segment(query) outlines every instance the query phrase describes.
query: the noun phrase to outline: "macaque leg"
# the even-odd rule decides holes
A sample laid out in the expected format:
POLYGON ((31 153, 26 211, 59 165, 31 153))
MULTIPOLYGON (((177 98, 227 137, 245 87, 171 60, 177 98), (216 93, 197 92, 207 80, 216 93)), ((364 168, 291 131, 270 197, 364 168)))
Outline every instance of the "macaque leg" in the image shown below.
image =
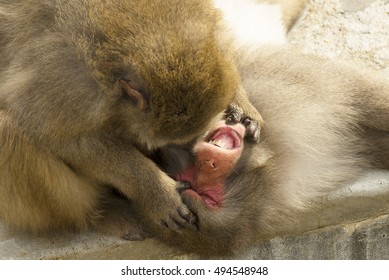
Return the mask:
POLYGON ((361 112, 364 118, 363 123, 368 129, 366 135, 368 143, 373 143, 372 146, 375 150, 375 158, 381 163, 384 168, 389 168, 389 88, 388 83, 384 77, 382 80, 369 80, 358 94, 358 100, 361 100, 356 105, 361 112))
POLYGON ((389 88, 387 80, 373 80, 375 81, 370 81, 360 93, 359 96, 363 101, 356 105, 359 106, 365 117, 365 122, 367 126, 374 128, 381 131, 385 131, 389 133, 389 88))
POLYGON ((7 115, 0 112, 0 161, 1 178, 0 185, 0 218, 7 224, 10 229, 15 231, 24 230, 28 232, 39 233, 43 230, 58 230, 71 228, 77 231, 84 230, 91 227, 107 234, 134 240, 142 240, 147 236, 136 220, 129 201, 113 196, 108 187, 95 184, 87 179, 77 175, 71 167, 52 155, 30 144, 24 136, 16 129, 17 125, 9 121, 7 115))
POLYGON ((14 123, 10 121, 6 114, 0 113, 0 168, 1 172, 0 189, 0 218, 13 230, 24 230, 30 232, 39 232, 43 230, 55 230, 65 228, 72 228, 76 230, 82 230, 87 228, 88 220, 96 214, 96 204, 101 194, 101 189, 92 185, 86 180, 75 175, 72 169, 63 162, 31 145, 19 131, 14 123))

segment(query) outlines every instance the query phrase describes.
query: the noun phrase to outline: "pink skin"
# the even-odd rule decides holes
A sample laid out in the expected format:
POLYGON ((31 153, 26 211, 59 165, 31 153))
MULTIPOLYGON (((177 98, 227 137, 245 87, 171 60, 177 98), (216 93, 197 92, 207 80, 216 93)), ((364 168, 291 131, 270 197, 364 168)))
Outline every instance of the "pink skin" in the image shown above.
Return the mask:
POLYGON ((213 208, 222 206, 224 184, 226 179, 231 173, 241 154, 243 149, 243 139, 245 131, 245 127, 240 123, 233 125, 226 125, 224 121, 220 121, 206 136, 195 145, 194 149, 195 157, 195 161, 194 165, 186 169, 175 177, 179 181, 185 181, 191 183, 191 188, 183 192, 197 199, 202 199, 206 206, 213 208))

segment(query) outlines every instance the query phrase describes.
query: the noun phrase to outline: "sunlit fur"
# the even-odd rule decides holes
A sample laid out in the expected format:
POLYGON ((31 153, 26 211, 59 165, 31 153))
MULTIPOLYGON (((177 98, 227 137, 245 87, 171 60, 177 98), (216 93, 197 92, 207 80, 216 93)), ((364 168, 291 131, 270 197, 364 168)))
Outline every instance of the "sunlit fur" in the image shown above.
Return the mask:
MULTIPOLYGON (((203 133, 237 96, 243 96, 236 69, 228 51, 228 44, 221 45, 218 39, 221 33, 220 11, 214 8, 212 1, 202 0, 195 1, 123 0, 104 1, 100 0, 61 1, 41 0, 0 0, 0 144, 0 218, 11 228, 36 232, 61 228, 83 229, 104 221, 127 231, 131 231, 129 203, 123 205, 122 212, 110 193, 112 187, 132 201, 135 212, 141 213, 149 224, 173 226, 177 219, 186 226, 191 226, 181 217, 190 214, 176 191, 178 184, 157 168, 155 164, 140 152, 171 143, 184 143, 203 133), (120 79, 137 81, 150 105, 145 111, 129 102, 119 83, 120 79), (110 205, 118 215, 110 215, 110 205)), ((246 100, 236 100, 238 105, 247 105, 253 114, 258 114, 246 100)))

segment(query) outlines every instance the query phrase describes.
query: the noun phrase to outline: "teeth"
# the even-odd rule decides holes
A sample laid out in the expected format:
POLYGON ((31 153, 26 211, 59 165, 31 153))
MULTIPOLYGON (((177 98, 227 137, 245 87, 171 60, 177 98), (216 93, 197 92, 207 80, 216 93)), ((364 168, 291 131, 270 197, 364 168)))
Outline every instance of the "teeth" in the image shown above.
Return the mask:
POLYGON ((213 139, 215 140, 211 140, 209 143, 216 146, 227 149, 228 147, 225 142, 219 139, 213 139))

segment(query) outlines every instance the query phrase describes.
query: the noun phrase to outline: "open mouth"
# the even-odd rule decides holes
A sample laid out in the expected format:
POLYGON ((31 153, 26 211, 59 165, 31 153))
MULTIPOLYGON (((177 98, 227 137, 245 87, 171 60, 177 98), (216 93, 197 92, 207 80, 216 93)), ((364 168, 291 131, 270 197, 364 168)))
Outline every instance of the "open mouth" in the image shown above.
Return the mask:
POLYGON ((243 140, 245 129, 241 124, 229 126, 221 122, 201 140, 195 145, 194 150, 195 158, 194 165, 190 166, 174 176, 175 180, 187 182, 190 184, 190 188, 182 192, 196 199, 202 200, 205 205, 212 209, 216 209, 222 207, 224 199, 224 187, 225 181, 232 169, 236 161, 239 157, 244 144, 243 140))
POLYGON ((213 130, 200 142, 196 146, 194 150, 196 155, 196 159, 195 164, 191 170, 185 174, 187 181, 191 183, 191 189, 187 192, 200 199, 210 208, 221 207, 223 203, 224 191, 224 182, 230 173, 235 161, 239 154, 243 146, 244 127, 240 125, 233 126, 229 126, 222 123, 213 130))
POLYGON ((205 140, 207 143, 215 146, 220 148, 230 150, 238 148, 241 146, 242 138, 240 134, 236 131, 230 127, 226 126, 215 131, 208 136, 205 140))

